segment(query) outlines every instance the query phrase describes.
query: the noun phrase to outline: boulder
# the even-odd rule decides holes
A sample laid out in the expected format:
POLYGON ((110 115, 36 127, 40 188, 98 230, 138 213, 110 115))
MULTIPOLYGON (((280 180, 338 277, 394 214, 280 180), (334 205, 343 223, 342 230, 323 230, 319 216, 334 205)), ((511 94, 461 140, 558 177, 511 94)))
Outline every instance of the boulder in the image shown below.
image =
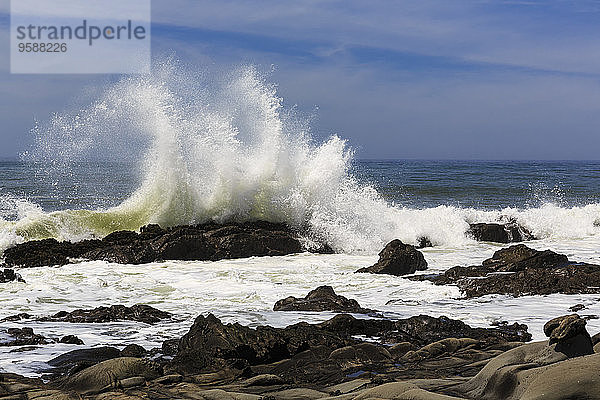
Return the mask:
POLYGON ((398 276, 413 274, 417 271, 427 270, 427 263, 422 253, 413 246, 404 244, 400 240, 396 239, 386 245, 383 250, 379 253, 379 259, 377 263, 370 267, 360 269, 355 272, 366 273, 386 274, 398 276))
POLYGON ((510 222, 505 224, 493 223, 480 223, 470 224, 469 230, 467 231, 467 235, 478 241, 502 243, 521 242, 535 239, 530 231, 514 222, 510 222))
POLYGON ((273 309, 275 311, 314 311, 318 312, 325 311, 345 312, 356 313, 368 313, 373 310, 363 309, 356 300, 347 298, 336 294, 334 290, 331 286, 321 286, 308 293, 308 295, 301 299, 291 296, 277 301, 273 309))

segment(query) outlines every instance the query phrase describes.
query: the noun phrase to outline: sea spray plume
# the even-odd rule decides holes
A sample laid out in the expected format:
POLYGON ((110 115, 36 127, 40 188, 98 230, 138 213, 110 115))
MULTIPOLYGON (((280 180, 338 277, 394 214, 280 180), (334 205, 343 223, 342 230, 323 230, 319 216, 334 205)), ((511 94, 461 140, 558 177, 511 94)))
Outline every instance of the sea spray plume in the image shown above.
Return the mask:
POLYGON ((158 223, 164 226, 210 221, 240 221, 256 219, 284 222, 305 230, 307 234, 328 241, 340 251, 362 248, 375 237, 379 243, 381 223, 372 224, 388 206, 372 188, 358 185, 348 172, 352 154, 344 141, 335 136, 319 146, 311 142, 308 126, 282 107, 282 100, 254 67, 246 67, 224 74, 194 73, 171 60, 164 63, 150 76, 125 78, 112 85, 92 104, 75 112, 56 114, 48 123, 35 127, 36 145, 25 157, 52 166, 61 165, 56 170, 65 171, 64 165, 69 162, 106 156, 110 158, 139 159, 143 177, 140 187, 121 205, 104 210, 66 210, 20 219, 14 226, 15 231, 25 239, 51 236, 66 239, 105 234, 118 229, 137 229, 146 223, 158 223))

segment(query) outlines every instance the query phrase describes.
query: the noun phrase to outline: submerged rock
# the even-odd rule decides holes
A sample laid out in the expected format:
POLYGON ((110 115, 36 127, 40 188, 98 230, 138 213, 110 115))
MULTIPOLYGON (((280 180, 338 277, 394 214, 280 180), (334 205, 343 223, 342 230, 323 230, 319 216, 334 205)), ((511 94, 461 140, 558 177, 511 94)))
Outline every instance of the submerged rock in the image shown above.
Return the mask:
POLYGON ((299 299, 292 296, 277 301, 273 309, 275 311, 328 311, 358 313, 369 313, 373 311, 362 308, 356 300, 347 298, 336 294, 334 290, 331 286, 321 286, 308 293, 306 297, 299 299))
POLYGON ((141 228, 140 233, 125 231, 114 232, 100 240, 86 240, 74 243, 58 241, 54 239, 49 239, 26 242, 5 250, 4 257, 7 266, 34 267, 68 264, 73 259, 105 260, 111 262, 127 264, 138 264, 166 260, 214 260, 260 256, 275 256, 301 252, 302 246, 295 233, 287 225, 259 221, 255 222, 223 224, 209 223, 192 226, 179 226, 166 229, 153 225, 141 228))
POLYGON ((451 268, 442 274, 434 276, 419 276, 409 278, 415 280, 429 280, 436 284, 453 284, 458 286, 467 298, 476 297, 491 294, 507 294, 515 296, 532 295, 545 295, 555 293, 575 294, 592 293, 600 293, 600 266, 570 261, 567 257, 549 250, 539 251, 520 244, 496 251, 492 258, 486 260, 479 266, 464 267, 460 266, 451 268))
POLYGON ((470 228, 467 232, 467 235, 478 241, 504 243, 518 242, 534 240, 535 238, 530 231, 514 222, 510 222, 505 224, 493 223, 480 223, 470 224, 470 228))
POLYGON ((21 346, 42 345, 54 342, 53 341, 41 335, 34 333, 33 329, 28 327, 23 328, 9 328, 6 330, 7 338, 3 340, 0 340, 0 346, 21 346))
POLYGON ((427 263, 423 255, 420 251, 416 250, 415 246, 404 244, 400 240, 396 239, 386 245, 383 250, 379 253, 379 259, 377 263, 370 267, 362 268, 356 271, 359 273, 367 273, 386 274, 398 276, 413 274, 417 271, 427 270, 427 263))
POLYGON ((12 269, 5 269, 2 271, 0 271, 0 283, 5 283, 14 281, 21 282, 25 282, 21 276, 21 275, 17 273, 12 269))

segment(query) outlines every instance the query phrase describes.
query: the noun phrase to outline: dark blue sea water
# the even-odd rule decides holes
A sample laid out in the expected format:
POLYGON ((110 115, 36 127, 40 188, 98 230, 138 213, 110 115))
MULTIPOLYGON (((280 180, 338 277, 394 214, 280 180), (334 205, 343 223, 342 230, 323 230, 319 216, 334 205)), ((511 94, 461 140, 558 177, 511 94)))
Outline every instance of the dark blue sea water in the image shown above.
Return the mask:
MULTIPOLYGON (((459 161, 437 160, 360 160, 353 163, 352 172, 359 181, 370 184, 388 201, 398 206, 413 208, 427 208, 444 205, 491 210, 508 207, 525 208, 537 207, 544 203, 552 203, 563 207, 578 206, 593 203, 600 203, 600 161, 459 161)), ((41 206, 46 212, 65 209, 98 208, 118 205, 124 200, 139 186, 142 173, 136 166, 126 163, 104 162, 91 162, 56 165, 44 165, 15 161, 0 161, 0 195, 26 199, 41 206)))

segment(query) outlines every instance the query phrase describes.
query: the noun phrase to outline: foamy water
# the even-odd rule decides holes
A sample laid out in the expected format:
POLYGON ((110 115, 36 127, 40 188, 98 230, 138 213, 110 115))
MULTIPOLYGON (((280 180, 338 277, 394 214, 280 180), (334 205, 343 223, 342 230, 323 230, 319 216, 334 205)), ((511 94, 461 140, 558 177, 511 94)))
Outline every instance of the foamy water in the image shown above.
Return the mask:
MULTIPOLYGON (((562 295, 521 297, 491 296, 468 300, 461 299, 457 287, 410 281, 396 277, 353 273, 356 269, 373 264, 382 245, 395 238, 411 244, 426 235, 436 247, 423 250, 431 272, 441 272, 455 265, 477 265, 503 246, 477 243, 465 236, 469 223, 516 220, 541 239, 527 244, 537 249, 550 249, 568 255, 570 259, 600 264, 600 204, 594 202, 543 201, 532 206, 485 208, 447 204, 410 207, 384 199, 373 186, 351 175, 353 151, 336 135, 320 143, 312 139, 309 122, 284 106, 274 87, 252 67, 224 73, 188 70, 171 61, 163 64, 152 76, 124 79, 112 85, 88 105, 59 114, 35 127, 36 145, 23 156, 39 170, 29 183, 35 188, 24 195, 0 186, 0 251, 26 240, 54 237, 61 240, 79 240, 123 229, 136 230, 149 222, 168 226, 203 222, 258 219, 285 222, 302 230, 308 242, 315 239, 327 242, 341 254, 329 255, 306 254, 209 262, 169 262, 132 266, 93 261, 63 266, 19 270, 27 283, 0 284, 0 318, 23 312, 43 316, 61 311, 110 305, 144 303, 175 314, 174 320, 152 326, 140 323, 80 324, 27 322, 3 323, 1 328, 30 326, 39 334, 56 338, 72 333, 82 338, 87 346, 140 344, 148 349, 160 346, 163 340, 182 336, 198 314, 212 312, 227 322, 283 326, 300 321, 321 321, 332 316, 328 313, 287 313, 271 311, 275 301, 290 295, 301 296, 320 285, 329 284, 339 293, 358 300, 363 307, 379 310, 392 319, 420 314, 445 315, 478 327, 501 321, 527 323, 535 339, 543 339, 541 327, 548 319, 567 313, 570 306, 579 303, 589 306, 581 314, 600 314, 599 295, 572 296, 562 295), (77 174, 72 162, 88 160, 98 154, 139 167, 140 184, 119 202, 82 201, 107 196, 111 187, 129 179, 122 171, 109 175, 91 192, 85 192, 77 174), (70 196, 54 196, 51 191, 38 194, 37 178, 55 188, 75 187, 70 196)), ((0 369, 31 375, 39 374, 46 360, 78 346, 55 344, 18 352, 0 346, 0 369)), ((591 319, 588 325, 591 334, 600 331, 600 320, 591 319)), ((99 179, 90 168, 89 180, 99 179)), ((592 175, 587 184, 599 186, 592 175)), ((460 176, 454 189, 460 190, 460 176)), ((482 176, 480 182, 495 178, 482 176)))

